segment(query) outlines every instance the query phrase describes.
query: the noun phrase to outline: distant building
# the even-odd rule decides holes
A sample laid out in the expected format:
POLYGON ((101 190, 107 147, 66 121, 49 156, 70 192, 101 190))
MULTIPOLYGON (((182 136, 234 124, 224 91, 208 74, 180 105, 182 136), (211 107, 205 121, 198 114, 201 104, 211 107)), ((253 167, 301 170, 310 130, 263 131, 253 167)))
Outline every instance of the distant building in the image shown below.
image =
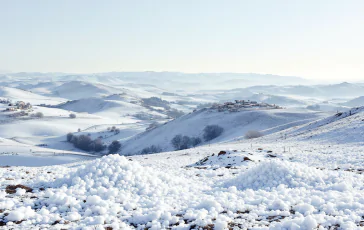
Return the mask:
POLYGON ((6 111, 17 111, 17 108, 15 107, 10 107, 6 108, 6 111))
POLYGON ((214 109, 220 112, 226 112, 224 111, 232 112, 236 112, 240 111, 244 109, 281 109, 281 107, 275 105, 271 105, 266 103, 259 103, 256 101, 235 100, 235 104, 234 102, 226 102, 222 104, 216 104, 212 105, 210 109, 214 109))
POLYGON ((23 101, 18 101, 16 104, 17 108, 22 110, 31 109, 32 107, 33 106, 29 103, 30 102, 26 103, 23 101))

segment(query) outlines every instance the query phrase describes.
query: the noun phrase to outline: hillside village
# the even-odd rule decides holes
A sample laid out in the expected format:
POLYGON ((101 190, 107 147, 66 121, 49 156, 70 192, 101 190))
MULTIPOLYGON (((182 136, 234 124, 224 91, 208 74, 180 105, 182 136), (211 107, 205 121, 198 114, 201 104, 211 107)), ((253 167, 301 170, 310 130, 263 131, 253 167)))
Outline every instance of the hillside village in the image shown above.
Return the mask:
POLYGON ((216 110, 219 112, 238 112, 243 110, 258 109, 284 109, 281 107, 276 105, 272 105, 267 103, 260 103, 256 101, 244 100, 235 100, 235 102, 226 102, 222 104, 215 104, 210 108, 216 110))
POLYGON ((26 116, 29 115, 29 111, 30 113, 33 107, 29 102, 19 101, 13 103, 8 99, 1 99, 0 101, 0 105, 1 104, 5 105, 5 109, 1 112, 18 112, 16 113, 12 113, 7 116, 12 117, 26 116))

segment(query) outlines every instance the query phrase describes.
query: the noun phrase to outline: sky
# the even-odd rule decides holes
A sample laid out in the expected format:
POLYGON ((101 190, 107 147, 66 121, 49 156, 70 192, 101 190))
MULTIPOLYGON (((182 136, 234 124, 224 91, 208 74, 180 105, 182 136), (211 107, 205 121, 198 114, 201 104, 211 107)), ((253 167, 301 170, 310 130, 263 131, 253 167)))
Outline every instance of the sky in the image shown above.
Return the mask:
POLYGON ((18 72, 61 72, 84 73, 119 71, 173 71, 197 73, 204 72, 260 73, 295 76, 318 80, 343 80, 364 81, 364 0, 358 0, 209 0, 134 0, 130 1, 116 0, 64 0, 60 1, 38 0, 0 0, 0 70, 18 72))

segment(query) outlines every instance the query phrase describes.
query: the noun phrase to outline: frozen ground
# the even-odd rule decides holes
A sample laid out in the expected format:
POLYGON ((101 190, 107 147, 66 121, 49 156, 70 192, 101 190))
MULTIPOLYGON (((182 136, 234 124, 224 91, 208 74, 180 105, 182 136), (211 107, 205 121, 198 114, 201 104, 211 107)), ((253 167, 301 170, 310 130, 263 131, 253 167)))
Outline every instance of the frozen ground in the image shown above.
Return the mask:
POLYGON ((363 161, 364 143, 363 138, 354 142, 343 143, 342 138, 334 139, 330 135, 354 126, 357 132, 348 132, 345 138, 349 139, 361 132, 364 128, 362 108, 343 114, 331 117, 256 139, 227 143, 221 143, 182 151, 124 157, 117 155, 111 155, 95 160, 60 166, 50 166, 37 168, 21 167, 10 167, 0 168, 1 187, 0 198, 0 219, 4 229, 18 228, 25 229, 29 228, 102 229, 106 228, 113 229, 362 229, 364 225, 364 186, 363 161), (29 187, 11 189, 8 185, 24 185, 29 187))
POLYGON ((351 148, 348 154, 345 146, 335 145, 329 147, 306 142, 304 150, 298 147, 303 143, 291 143, 285 153, 282 147, 275 144, 235 143, 150 155, 142 155, 125 158, 117 155, 112 155, 93 161, 71 165, 35 168, 19 167, 1 168, 0 218, 5 228, 47 228, 52 227, 77 229, 81 227, 92 229, 106 227, 117 229, 168 229, 196 229, 200 228, 211 229, 241 228, 258 229, 316 229, 338 228, 343 229, 359 229, 363 226, 364 194, 364 176, 362 172, 363 147, 351 148), (34 191, 30 192, 18 188, 15 194, 6 194, 5 186, 18 184, 29 186, 34 191))

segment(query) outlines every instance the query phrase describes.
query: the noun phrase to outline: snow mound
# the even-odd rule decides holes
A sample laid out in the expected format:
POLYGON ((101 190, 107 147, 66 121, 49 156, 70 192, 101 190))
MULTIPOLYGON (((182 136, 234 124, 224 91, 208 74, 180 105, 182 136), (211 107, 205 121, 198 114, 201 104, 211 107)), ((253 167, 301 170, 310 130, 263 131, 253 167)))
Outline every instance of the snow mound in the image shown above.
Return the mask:
POLYGON ((138 195, 151 195, 157 193, 168 193, 169 187, 183 181, 172 177, 166 174, 162 174, 153 170, 152 168, 141 166, 138 162, 130 161, 124 157, 116 154, 103 157, 92 162, 86 165, 81 166, 78 170, 70 174, 60 181, 56 182, 57 183, 77 187, 78 191, 86 194, 90 192, 94 195, 99 195, 106 199, 117 195, 113 189, 117 189, 125 193, 129 192, 138 195), (107 189, 109 191, 105 193, 107 189))
POLYGON ((67 210, 68 213, 75 213, 80 215, 73 215, 65 218, 71 221, 75 219, 79 220, 81 226, 93 225, 106 223, 111 225, 119 223, 118 216, 125 216, 125 221, 131 224, 145 224, 154 220, 162 219, 170 223, 174 223, 179 219, 172 215, 179 210, 184 209, 186 205, 198 191, 199 187, 189 186, 187 177, 175 176, 157 171, 149 167, 145 167, 120 155, 109 155, 82 166, 77 170, 69 174, 63 178, 55 181, 52 185, 53 189, 47 189, 44 196, 49 197, 44 201, 48 208, 56 207, 61 210, 67 210))
POLYGON ((264 162, 242 173, 235 178, 225 184, 228 186, 235 186, 240 190, 249 189, 257 190, 262 189, 268 190, 283 185, 289 188, 293 188, 300 187, 322 189, 328 188, 328 184, 335 190, 344 190, 350 187, 350 185, 344 185, 336 182, 335 177, 331 177, 328 172, 322 171, 315 168, 309 167, 296 163, 285 162, 285 161, 272 160, 264 162))
POLYGON ((246 166, 256 162, 258 162, 264 159, 264 157, 251 154, 241 150, 227 150, 225 151, 220 151, 219 153, 215 154, 215 153, 210 156, 208 156, 191 165, 188 166, 191 167, 199 167, 203 166, 209 169, 214 169, 223 167, 228 168, 233 168, 242 166, 246 166))

